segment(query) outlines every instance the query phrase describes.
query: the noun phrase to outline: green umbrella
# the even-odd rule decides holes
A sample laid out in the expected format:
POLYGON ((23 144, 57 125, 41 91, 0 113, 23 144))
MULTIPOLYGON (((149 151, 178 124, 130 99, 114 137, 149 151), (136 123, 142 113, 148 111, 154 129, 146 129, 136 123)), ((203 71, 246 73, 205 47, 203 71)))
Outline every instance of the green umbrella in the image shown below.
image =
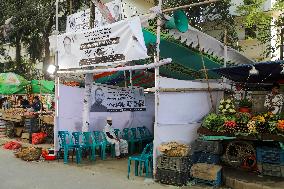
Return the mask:
POLYGON ((54 92, 54 81, 42 80, 32 80, 31 83, 32 89, 32 93, 35 94, 53 94, 54 92))
POLYGON ((0 94, 7 95, 20 93, 26 93, 26 89, 29 84, 29 82, 21 76, 14 73, 1 73, 0 76, 0 94))

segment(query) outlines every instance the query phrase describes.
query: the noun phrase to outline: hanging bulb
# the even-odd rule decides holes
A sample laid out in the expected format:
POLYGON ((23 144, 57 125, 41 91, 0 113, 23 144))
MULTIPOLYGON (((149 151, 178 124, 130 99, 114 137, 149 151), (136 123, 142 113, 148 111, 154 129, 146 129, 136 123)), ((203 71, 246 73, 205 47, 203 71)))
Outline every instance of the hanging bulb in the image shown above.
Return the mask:
POLYGON ((249 72, 249 75, 258 75, 259 73, 259 72, 253 65, 252 68, 249 72))
POLYGON ((284 74, 284 64, 280 65, 282 66, 282 72, 281 70, 280 74, 284 74))

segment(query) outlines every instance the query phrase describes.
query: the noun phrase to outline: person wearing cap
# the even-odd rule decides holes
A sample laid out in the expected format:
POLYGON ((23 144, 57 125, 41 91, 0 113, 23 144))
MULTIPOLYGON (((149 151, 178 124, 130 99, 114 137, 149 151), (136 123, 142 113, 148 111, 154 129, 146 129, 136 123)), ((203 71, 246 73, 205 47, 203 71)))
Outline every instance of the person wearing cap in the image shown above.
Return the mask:
POLYGON ((277 114, 281 113, 282 109, 283 103, 284 98, 282 94, 279 93, 280 85, 277 83, 273 83, 273 84, 272 88, 271 93, 267 94, 265 100, 264 106, 268 109, 268 111, 272 112, 273 114, 277 114))
POLYGON ((112 126, 112 119, 111 117, 107 117, 107 123, 104 129, 104 133, 108 142, 115 145, 115 154, 118 159, 119 159, 121 154, 127 154, 128 152, 128 145, 127 141, 123 140, 124 139, 119 139, 118 136, 116 136, 114 129, 112 126))

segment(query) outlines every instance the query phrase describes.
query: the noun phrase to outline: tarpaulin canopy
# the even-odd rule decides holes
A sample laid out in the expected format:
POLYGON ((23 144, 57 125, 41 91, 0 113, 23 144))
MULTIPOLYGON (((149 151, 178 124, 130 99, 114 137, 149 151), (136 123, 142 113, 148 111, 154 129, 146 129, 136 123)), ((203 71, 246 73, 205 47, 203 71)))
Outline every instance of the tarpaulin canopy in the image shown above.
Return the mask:
POLYGON ((53 94, 54 92, 54 81, 40 80, 33 80, 31 81, 32 93, 35 94, 53 94))
MULTIPOLYGON (((162 37, 160 47, 160 55, 161 59, 166 58, 172 58, 172 63, 164 66, 160 66, 160 75, 171 78, 183 80, 189 80, 200 79, 205 78, 203 69, 202 58, 203 58, 206 69, 218 68, 222 67, 223 62, 212 59, 202 53, 193 50, 183 45, 178 42, 177 43, 173 41, 164 39, 162 37)), ((132 80, 134 85, 138 86, 142 86, 146 88, 154 86, 154 73, 150 71, 136 70, 133 74, 132 80)), ((129 75, 125 76, 123 71, 117 72, 110 75, 99 77, 95 77, 97 83, 101 83, 113 85, 124 85, 125 80, 129 80, 129 75)), ((143 30, 144 39, 146 44, 148 48, 151 48, 150 45, 156 45, 156 35, 147 30, 143 30)), ((217 74, 211 71, 208 71, 209 78, 220 78, 217 74)), ((135 60, 135 64, 145 64, 148 62, 144 60, 136 61, 135 60)))
POLYGON ((283 67, 284 61, 266 61, 268 62, 263 62, 252 64, 248 64, 237 66, 225 68, 211 69, 211 71, 213 71, 224 77, 236 82, 249 83, 270 83, 277 82, 284 83, 284 74, 280 73, 283 69, 283 67), (260 72, 256 75, 250 75, 249 72, 253 67, 253 66, 260 72))
POLYGON ((29 84, 29 82, 21 76, 14 73, 1 73, 0 76, 0 94, 7 95, 19 93, 22 91, 25 91, 25 89, 29 84))

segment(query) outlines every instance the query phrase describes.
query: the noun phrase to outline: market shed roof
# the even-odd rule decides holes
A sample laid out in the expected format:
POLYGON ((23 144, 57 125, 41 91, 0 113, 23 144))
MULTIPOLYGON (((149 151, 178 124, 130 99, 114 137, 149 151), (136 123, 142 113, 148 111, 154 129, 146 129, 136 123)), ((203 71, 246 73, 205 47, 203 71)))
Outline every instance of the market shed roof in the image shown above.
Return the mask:
POLYGON ((278 61, 273 61, 261 62, 253 64, 247 64, 236 66, 226 68, 222 68, 212 69, 210 70, 226 78, 236 82, 247 83, 270 83, 277 82, 284 83, 284 76, 281 72, 283 69, 284 60, 280 60, 278 61), (252 68, 254 66, 259 72, 259 74, 255 75, 250 75, 249 72, 252 68))

